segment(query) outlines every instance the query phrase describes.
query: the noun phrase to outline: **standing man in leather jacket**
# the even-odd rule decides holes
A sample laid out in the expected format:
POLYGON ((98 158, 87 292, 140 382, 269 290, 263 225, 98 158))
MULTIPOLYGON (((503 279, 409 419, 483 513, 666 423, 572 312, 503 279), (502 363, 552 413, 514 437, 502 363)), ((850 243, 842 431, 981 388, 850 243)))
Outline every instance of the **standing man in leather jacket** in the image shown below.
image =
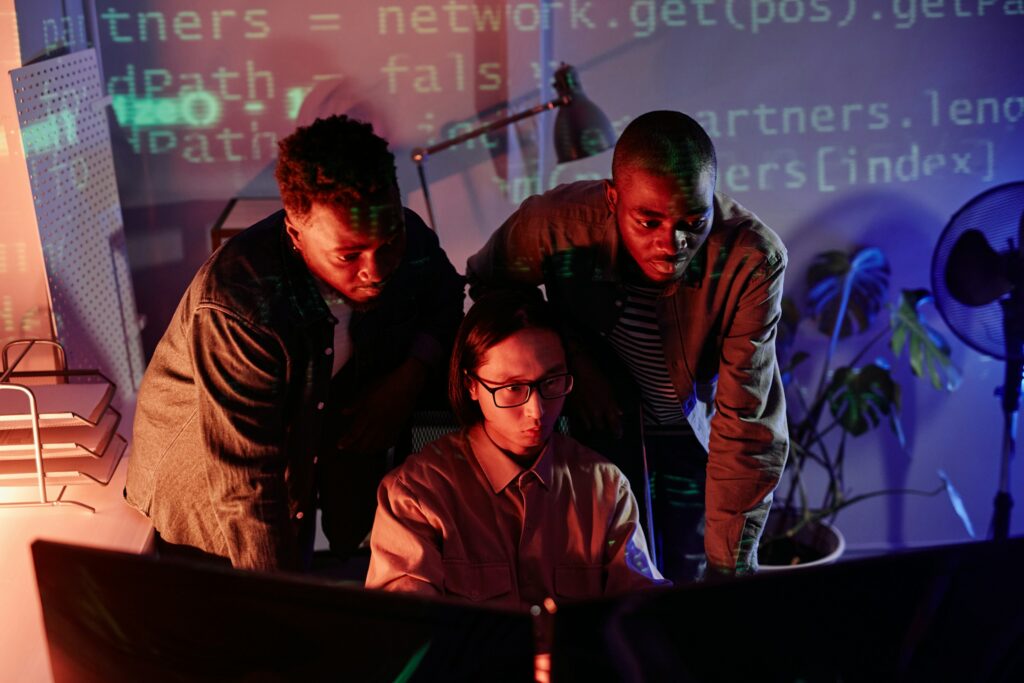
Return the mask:
POLYGON ((210 257, 191 282, 151 360, 139 393, 126 491, 126 500, 153 520, 160 550, 224 558, 236 567, 266 570, 306 568, 310 563, 317 505, 322 508, 324 529, 333 550, 351 551, 364 539, 372 524, 377 486, 386 469, 386 453, 401 432, 431 376, 442 379, 456 329, 462 317, 464 283, 421 218, 401 205, 393 156, 369 124, 334 115, 297 130, 281 142, 276 174, 284 208, 234 237, 210 257))

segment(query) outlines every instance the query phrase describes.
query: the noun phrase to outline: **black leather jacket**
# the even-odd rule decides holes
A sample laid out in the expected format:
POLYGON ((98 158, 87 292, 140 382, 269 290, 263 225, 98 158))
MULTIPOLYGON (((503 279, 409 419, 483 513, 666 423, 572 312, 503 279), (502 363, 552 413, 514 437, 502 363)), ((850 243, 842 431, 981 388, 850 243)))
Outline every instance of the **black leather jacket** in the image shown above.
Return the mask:
POLYGON ((126 491, 127 501, 151 518, 162 539, 229 558, 234 566, 260 569, 295 568, 302 562, 298 539, 302 519, 315 513, 314 466, 327 432, 339 422, 330 409, 332 402, 357 400, 360 390, 413 355, 435 366, 444 366, 463 311, 463 279, 453 268, 433 232, 414 213, 406 209, 406 254, 372 310, 354 312, 349 326, 354 354, 332 383, 334 319, 300 255, 294 251, 284 227, 284 211, 273 214, 232 239, 202 266, 184 295, 148 367, 138 397, 126 491))

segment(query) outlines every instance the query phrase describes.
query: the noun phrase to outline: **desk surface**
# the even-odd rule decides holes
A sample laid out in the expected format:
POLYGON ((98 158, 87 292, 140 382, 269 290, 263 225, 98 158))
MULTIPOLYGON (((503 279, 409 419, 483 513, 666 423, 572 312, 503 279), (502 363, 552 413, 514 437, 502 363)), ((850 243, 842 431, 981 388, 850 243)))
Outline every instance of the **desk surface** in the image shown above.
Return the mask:
MULTIPOLYGON (((63 499, 77 500, 95 508, 95 514, 76 506, 0 508, 0 645, 0 680, 24 683, 52 681, 47 646, 30 547, 33 540, 44 539, 135 552, 147 551, 152 543, 152 529, 149 520, 126 504, 122 497, 128 459, 124 457, 108 486, 78 485, 68 487, 63 499)), ((0 488, 0 502, 31 499, 37 495, 35 489, 0 488)))

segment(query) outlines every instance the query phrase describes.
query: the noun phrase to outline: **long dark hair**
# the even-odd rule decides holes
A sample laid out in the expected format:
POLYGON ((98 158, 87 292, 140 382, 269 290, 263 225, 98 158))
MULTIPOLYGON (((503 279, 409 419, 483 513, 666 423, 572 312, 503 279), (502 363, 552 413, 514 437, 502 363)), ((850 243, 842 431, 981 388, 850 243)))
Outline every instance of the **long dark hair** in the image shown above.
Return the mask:
POLYGON ((483 295, 467 313, 457 333, 450 364, 448 388, 449 398, 456 417, 463 426, 469 426, 483 419, 479 406, 470 396, 466 372, 475 372, 489 349, 519 331, 526 329, 538 329, 549 330, 557 334, 564 350, 564 339, 553 308, 541 297, 539 289, 499 291, 483 295))

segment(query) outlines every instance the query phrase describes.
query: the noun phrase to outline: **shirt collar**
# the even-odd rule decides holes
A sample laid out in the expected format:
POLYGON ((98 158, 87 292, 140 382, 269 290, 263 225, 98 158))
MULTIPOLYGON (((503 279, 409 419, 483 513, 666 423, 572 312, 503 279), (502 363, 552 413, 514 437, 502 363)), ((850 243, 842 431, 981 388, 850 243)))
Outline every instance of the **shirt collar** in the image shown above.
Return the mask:
POLYGON ((471 456, 483 471, 494 493, 498 494, 506 488, 516 479, 527 472, 532 471, 545 489, 549 489, 553 474, 554 438, 550 438, 547 444, 531 467, 524 468, 498 448, 484 430, 483 423, 478 423, 468 430, 468 437, 471 456))

